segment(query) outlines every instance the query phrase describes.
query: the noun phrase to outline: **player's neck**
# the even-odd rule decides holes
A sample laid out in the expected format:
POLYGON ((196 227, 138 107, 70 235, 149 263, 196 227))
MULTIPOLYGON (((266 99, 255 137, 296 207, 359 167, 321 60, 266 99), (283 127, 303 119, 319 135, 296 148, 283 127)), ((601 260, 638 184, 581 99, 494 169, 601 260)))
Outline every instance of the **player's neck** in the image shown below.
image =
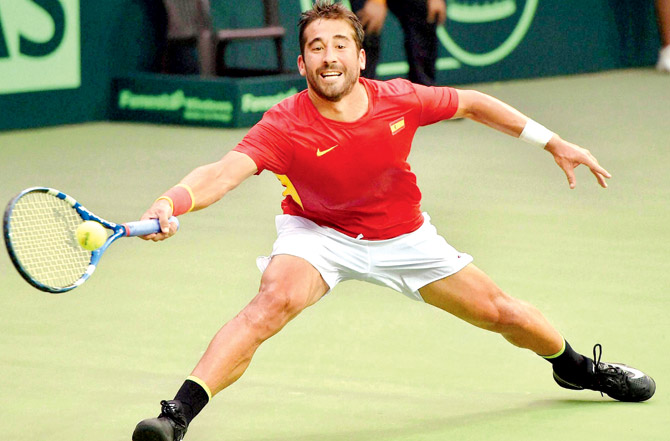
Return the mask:
POLYGON ((319 96, 309 89, 309 97, 319 113, 324 117, 333 120, 343 122, 353 122, 365 115, 368 109, 369 98, 365 87, 362 83, 358 82, 349 93, 339 101, 335 102, 327 100, 319 96))

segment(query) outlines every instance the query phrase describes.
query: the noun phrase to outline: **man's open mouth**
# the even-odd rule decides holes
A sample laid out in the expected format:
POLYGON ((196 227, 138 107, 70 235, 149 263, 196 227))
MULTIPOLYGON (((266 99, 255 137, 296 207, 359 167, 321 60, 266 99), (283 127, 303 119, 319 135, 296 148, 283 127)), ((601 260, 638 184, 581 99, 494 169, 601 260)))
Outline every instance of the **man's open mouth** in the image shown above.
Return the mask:
POLYGON ((323 78, 333 78, 338 77, 342 75, 342 72, 330 71, 324 71, 326 72, 321 72, 320 75, 323 78))

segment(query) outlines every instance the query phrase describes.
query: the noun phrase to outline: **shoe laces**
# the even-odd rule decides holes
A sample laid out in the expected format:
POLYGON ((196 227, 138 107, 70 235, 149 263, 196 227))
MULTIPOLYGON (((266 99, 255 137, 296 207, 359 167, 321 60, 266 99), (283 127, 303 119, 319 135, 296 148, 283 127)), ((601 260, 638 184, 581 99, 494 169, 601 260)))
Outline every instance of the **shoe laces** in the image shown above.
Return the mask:
POLYGON ((624 370, 616 366, 601 361, 602 353, 602 347, 600 343, 595 344, 593 349, 594 371, 594 380, 597 386, 600 386, 597 389, 603 397, 603 389, 614 389, 618 391, 624 391, 628 389, 627 376, 624 370))
POLYGON ((601 344, 597 343, 594 345, 593 352, 594 368, 596 373, 598 373, 602 354, 602 348, 601 344))
POLYGON ((183 412, 178 406, 176 402, 172 401, 163 400, 160 404, 161 404, 161 414, 160 416, 168 418, 181 430, 185 430, 187 426, 186 420, 183 414, 183 412))

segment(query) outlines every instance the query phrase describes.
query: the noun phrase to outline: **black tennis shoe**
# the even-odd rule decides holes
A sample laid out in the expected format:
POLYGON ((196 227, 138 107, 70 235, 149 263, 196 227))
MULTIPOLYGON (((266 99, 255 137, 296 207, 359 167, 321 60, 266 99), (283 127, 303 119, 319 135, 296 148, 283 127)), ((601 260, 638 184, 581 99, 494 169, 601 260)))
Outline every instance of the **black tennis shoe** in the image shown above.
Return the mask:
POLYGON ((161 401, 162 410, 160 415, 156 418, 147 419, 140 422, 136 427, 133 433, 132 441, 181 441, 186 433, 188 425, 184 413, 181 402, 176 400, 166 401, 161 401))
POLYGON ((655 393, 656 385, 653 379, 639 370, 623 364, 601 362, 602 348, 601 344, 596 344, 593 349, 594 361, 590 362, 592 372, 583 384, 575 384, 562 379, 554 371, 553 375, 554 379, 561 387, 574 390, 590 389, 604 393, 616 400, 628 402, 640 402, 650 399, 655 393))

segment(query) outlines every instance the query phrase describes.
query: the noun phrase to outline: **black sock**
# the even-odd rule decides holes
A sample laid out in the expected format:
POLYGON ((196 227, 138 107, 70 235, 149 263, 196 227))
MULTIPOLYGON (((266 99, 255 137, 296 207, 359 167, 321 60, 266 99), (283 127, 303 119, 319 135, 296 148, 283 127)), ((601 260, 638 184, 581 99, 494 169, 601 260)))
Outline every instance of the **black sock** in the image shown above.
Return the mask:
POLYGON ((174 399, 179 401, 182 403, 186 419, 189 424, 205 406, 208 402, 210 398, 209 392, 200 384, 201 380, 199 380, 194 377, 189 377, 183 384, 177 393, 174 399))
POLYGON ((592 372, 592 361, 588 358, 574 351, 567 341, 563 340, 565 345, 562 351, 554 355, 548 356, 542 356, 553 365, 554 372, 562 379, 570 383, 582 386, 587 383, 589 377, 592 372))

